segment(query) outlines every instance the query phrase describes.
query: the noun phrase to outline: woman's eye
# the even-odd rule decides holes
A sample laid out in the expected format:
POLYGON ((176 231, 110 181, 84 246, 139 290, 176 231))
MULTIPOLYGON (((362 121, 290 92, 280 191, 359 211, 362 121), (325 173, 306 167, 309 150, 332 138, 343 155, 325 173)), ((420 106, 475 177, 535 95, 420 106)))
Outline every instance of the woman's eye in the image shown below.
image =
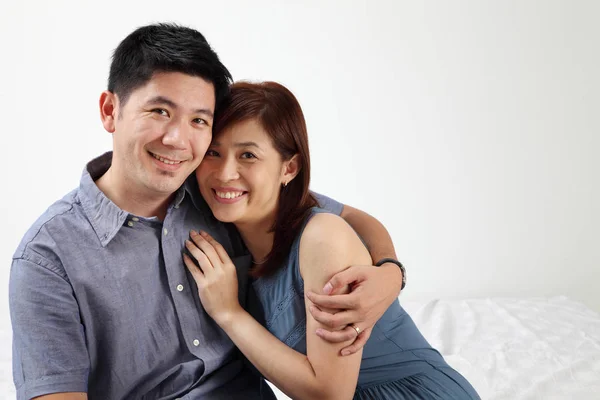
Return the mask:
POLYGON ((207 121, 201 118, 197 118, 193 120, 194 123, 200 125, 208 125, 207 121))
POLYGON ((216 157, 219 156, 218 152, 209 149, 206 153, 206 156, 216 157))
POLYGON ((241 156, 242 159, 250 159, 257 158, 253 153, 249 152, 244 152, 241 156))

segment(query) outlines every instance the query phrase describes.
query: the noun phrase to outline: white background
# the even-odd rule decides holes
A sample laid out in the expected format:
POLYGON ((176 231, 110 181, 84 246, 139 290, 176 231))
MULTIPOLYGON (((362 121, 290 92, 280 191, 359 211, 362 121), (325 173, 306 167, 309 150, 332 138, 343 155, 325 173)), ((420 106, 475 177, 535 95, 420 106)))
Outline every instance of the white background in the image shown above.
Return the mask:
MULTIPOLYGON (((0 66, 0 101, 2 138, 1 207, 3 225, 0 244, 0 327, 9 332, 7 289, 11 256, 25 231, 50 204, 78 185, 81 172, 87 160, 111 148, 110 135, 104 131, 99 121, 98 98, 106 86, 111 53, 121 39, 138 26, 157 21, 174 21, 197 28, 205 35, 236 79, 276 80, 291 88, 302 104, 308 124, 313 166, 313 189, 373 214, 387 226, 409 274, 406 300, 483 297, 526 297, 564 294, 600 312, 600 206, 600 119, 600 1, 318 1, 286 2, 149 1, 55 2, 3 2, 0 6, 1 61, 0 66)), ((10 348, 9 334, 4 334, 0 346, 10 348)))

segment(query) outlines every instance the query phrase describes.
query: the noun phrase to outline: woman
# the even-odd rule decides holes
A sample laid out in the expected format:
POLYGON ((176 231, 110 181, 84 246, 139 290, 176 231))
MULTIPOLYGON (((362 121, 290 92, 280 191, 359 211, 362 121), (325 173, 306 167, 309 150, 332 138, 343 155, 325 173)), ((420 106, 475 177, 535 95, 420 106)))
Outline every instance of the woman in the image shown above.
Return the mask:
POLYGON ((184 253, 184 260, 197 283, 200 297, 206 311, 264 376, 293 399, 471 399, 479 397, 463 377, 446 364, 440 354, 429 345, 397 301, 386 312, 376 325, 363 351, 344 357, 339 352, 349 343, 328 343, 314 333, 321 326, 312 317, 309 308, 314 306, 304 295, 305 291, 318 292, 332 275, 352 264, 371 264, 370 256, 360 239, 343 219, 318 208, 309 191, 310 163, 306 126, 300 106, 292 93, 278 83, 267 82, 259 84, 236 83, 215 121, 213 141, 196 173, 202 194, 217 220, 234 223, 253 258, 254 287, 265 311, 266 328, 259 324, 238 302, 238 287, 235 267, 224 249, 206 233, 192 233, 185 246, 194 259, 184 253))

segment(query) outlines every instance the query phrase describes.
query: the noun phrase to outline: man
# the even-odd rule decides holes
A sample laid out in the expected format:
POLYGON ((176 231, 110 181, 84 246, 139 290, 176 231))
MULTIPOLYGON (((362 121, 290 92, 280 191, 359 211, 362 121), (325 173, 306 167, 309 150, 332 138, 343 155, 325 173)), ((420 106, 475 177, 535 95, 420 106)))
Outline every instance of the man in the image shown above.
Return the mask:
MULTIPOLYGON (((261 378, 254 373, 230 341, 202 309, 195 285, 182 262, 183 243, 191 229, 204 229, 222 243, 238 267, 241 301, 254 298, 248 290, 247 270, 237 236, 215 220, 200 195, 194 179, 185 180, 198 167, 211 140, 215 107, 226 92, 232 77, 200 33, 192 29, 163 23, 139 28, 121 42, 113 55, 107 90, 100 96, 100 113, 104 128, 113 135, 113 151, 91 161, 84 170, 79 187, 49 208, 27 232, 13 257, 9 291, 13 337, 13 373, 18 399, 70 400, 75 399, 254 399, 275 397, 261 378)), ((354 281, 355 292, 344 296, 315 295, 316 305, 345 310, 334 315, 315 309, 315 318, 333 328, 319 334, 326 340, 341 341, 363 332, 347 351, 352 352, 363 346, 373 325, 399 293, 402 275, 396 265, 388 264, 380 268, 355 266, 334 277, 324 292, 354 281)), ((370 246, 374 260, 394 256, 392 244, 383 226, 366 214, 321 196, 321 205, 344 216, 370 246)))

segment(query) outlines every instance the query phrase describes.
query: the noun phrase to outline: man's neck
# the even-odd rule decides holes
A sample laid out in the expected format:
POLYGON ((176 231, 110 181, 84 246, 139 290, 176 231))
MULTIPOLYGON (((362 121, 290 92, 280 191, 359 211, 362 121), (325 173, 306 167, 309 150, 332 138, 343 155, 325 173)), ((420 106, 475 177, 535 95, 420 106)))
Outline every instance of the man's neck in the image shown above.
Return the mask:
POLYGON ((116 205, 121 209, 135 215, 143 217, 156 217, 162 221, 165 218, 168 206, 174 194, 166 195, 158 194, 142 193, 134 184, 129 184, 116 176, 115 170, 111 166, 106 173, 96 180, 97 187, 116 205))

